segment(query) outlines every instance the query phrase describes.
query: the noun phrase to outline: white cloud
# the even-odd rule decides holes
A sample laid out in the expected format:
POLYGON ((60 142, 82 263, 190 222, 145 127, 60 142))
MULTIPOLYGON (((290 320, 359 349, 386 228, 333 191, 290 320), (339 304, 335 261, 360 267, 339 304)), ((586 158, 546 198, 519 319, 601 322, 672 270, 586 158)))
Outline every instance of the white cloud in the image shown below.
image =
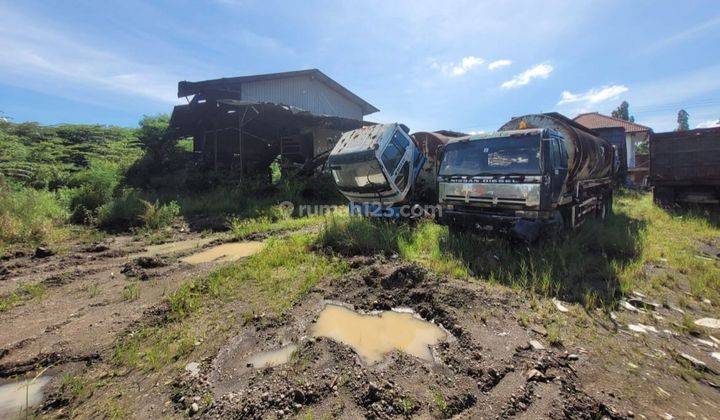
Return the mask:
POLYGON ((621 94, 629 90, 625 85, 612 85, 610 86, 604 86, 600 88, 593 88, 583 93, 573 93, 569 91, 563 91, 561 99, 558 103, 558 105, 581 102, 588 104, 594 104, 617 98, 621 94))
POLYGON ((552 65, 545 63, 539 64, 517 75, 510 80, 501 84, 501 87, 506 89, 515 88, 526 85, 532 80, 536 78, 540 78, 544 79, 548 78, 553 69, 552 65))
POLYGON ((705 128, 720 127, 720 119, 716 120, 708 120, 697 124, 696 128, 705 128))
POLYGON ((484 63, 484 59, 473 56, 465 56, 458 63, 452 62, 441 64, 435 61, 432 63, 432 67, 439 69, 446 75, 453 77, 462 76, 470 70, 484 63))
POLYGON ((512 64, 512 60, 502 59, 501 60, 497 60, 490 63, 489 62, 488 69, 491 71, 504 67, 508 66, 512 64))

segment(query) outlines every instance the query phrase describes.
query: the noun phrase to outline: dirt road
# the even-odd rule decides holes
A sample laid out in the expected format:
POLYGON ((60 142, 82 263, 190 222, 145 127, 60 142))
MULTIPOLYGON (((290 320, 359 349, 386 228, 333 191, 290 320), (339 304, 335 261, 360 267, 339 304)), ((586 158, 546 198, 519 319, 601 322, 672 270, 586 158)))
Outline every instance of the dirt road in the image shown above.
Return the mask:
MULTIPOLYGON (((573 418, 676 417, 717 418, 720 411, 720 370, 718 330, 693 326, 692 320, 717 317, 718 309, 709 301, 687 299, 678 303, 682 288, 661 302, 640 293, 630 293, 615 310, 609 312, 536 296, 502 286, 445 277, 393 256, 324 257, 325 249, 297 249, 339 266, 337 273, 324 275, 316 282, 279 292, 279 296, 298 292, 300 297, 277 311, 249 304, 255 289, 242 287, 239 298, 214 298, 209 306, 178 320, 174 293, 194 279, 215 278, 227 270, 238 279, 246 275, 231 271, 248 263, 243 261, 228 265, 211 255, 210 261, 190 265, 184 257, 200 254, 229 238, 178 232, 157 247, 146 239, 120 235, 97 243, 71 243, 51 256, 14 255, 3 258, 0 292, 7 303, 0 315, 0 385, 43 374, 43 399, 33 410, 44 417, 127 417, 142 418, 197 416, 211 418, 351 417, 573 418), (444 338, 432 347, 430 360, 393 350, 371 364, 356 348, 313 333, 317 319, 328 303, 345 305, 364 315, 401 308, 445 331, 444 338), (250 363, 257 355, 292 346, 274 367, 259 367, 250 363)), ((272 264, 275 258, 289 258, 277 250, 282 238, 241 255, 246 257, 258 251, 256 265, 272 264)), ((259 289, 285 286, 274 279, 257 279, 259 289)), ((698 251, 705 258, 715 258, 716 242, 698 251)), ((282 276, 283 265, 279 263, 268 271, 282 276)), ((297 272, 302 273, 321 263, 311 261, 297 272)), ((656 271, 668 268, 645 267, 656 271)))

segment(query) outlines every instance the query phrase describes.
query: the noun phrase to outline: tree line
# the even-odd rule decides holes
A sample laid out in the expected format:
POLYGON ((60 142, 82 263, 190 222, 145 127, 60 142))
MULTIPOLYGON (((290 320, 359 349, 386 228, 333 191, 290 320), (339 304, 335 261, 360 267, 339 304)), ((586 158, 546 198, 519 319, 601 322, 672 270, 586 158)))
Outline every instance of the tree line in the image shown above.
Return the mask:
MULTIPOLYGON (((611 116, 615 118, 620 119, 625 121, 634 122, 635 120, 634 116, 630 115, 629 108, 629 104, 627 101, 623 101, 616 109, 612 111, 611 116)), ((690 115, 685 109, 680 109, 677 114, 677 121, 676 131, 685 131, 690 129, 689 121, 690 115)), ((720 118, 716 124, 720 127, 720 118)))

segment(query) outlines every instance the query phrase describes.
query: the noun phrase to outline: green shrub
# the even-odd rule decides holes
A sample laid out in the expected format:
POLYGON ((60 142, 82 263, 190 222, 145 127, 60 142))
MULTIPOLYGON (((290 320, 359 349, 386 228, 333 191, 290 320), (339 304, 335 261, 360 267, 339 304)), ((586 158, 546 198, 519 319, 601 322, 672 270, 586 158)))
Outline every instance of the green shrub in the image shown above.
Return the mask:
POLYGON ((146 228, 155 230, 170 226, 175 218, 179 216, 180 212, 180 206, 174 201, 161 205, 158 200, 153 203, 147 201, 143 201, 145 208, 144 212, 140 217, 146 228))
POLYGON ((35 190, 31 188, 22 187, 14 189, 8 186, 0 186, 0 243, 40 243, 55 239, 62 233, 58 228, 66 221, 67 213, 54 193, 44 190, 35 190))
POLYGON ((99 208, 97 212, 97 225, 102 228, 109 229, 126 229, 133 226, 137 226, 141 220, 141 216, 145 211, 144 202, 137 191, 132 189, 124 189, 119 196, 113 199, 99 208))
POLYGON ((109 202, 113 198, 113 193, 121 181, 121 169, 119 165, 115 163, 101 160, 92 161, 90 168, 75 175, 71 181, 71 185, 76 187, 69 204, 72 215, 71 220, 76 223, 87 223, 92 222, 96 213, 97 209, 109 202))

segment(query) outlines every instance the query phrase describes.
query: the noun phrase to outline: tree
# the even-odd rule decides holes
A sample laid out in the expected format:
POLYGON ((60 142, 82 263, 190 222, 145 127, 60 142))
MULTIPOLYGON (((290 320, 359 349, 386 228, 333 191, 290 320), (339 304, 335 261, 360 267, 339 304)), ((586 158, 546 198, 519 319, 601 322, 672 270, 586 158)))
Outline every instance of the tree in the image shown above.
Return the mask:
POLYGON ((677 120, 678 125, 676 131, 684 131, 689 130, 689 116, 688 112, 683 109, 682 109, 678 111, 677 120))
POLYGON ((140 122, 137 136, 139 141, 143 144, 151 160, 157 164, 163 164, 165 160, 169 157, 175 147, 176 142, 169 124, 169 116, 165 114, 154 116, 144 116, 140 122))
POLYGON ((627 101, 623 101, 612 113, 612 117, 627 121, 634 122, 634 116, 629 115, 629 105, 627 101))

